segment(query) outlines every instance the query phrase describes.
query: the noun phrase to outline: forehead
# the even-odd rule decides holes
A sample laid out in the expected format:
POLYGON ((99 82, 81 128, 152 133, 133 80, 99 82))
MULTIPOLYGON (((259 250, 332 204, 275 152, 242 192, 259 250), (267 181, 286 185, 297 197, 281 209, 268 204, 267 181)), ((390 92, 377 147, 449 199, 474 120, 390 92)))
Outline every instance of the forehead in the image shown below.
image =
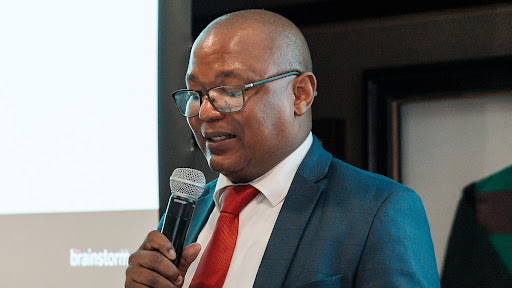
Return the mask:
POLYGON ((265 75, 271 65, 270 57, 273 45, 261 30, 257 28, 243 27, 235 29, 213 29, 196 40, 192 49, 187 74, 187 80, 204 79, 207 81, 219 76, 243 76, 247 74, 265 75))

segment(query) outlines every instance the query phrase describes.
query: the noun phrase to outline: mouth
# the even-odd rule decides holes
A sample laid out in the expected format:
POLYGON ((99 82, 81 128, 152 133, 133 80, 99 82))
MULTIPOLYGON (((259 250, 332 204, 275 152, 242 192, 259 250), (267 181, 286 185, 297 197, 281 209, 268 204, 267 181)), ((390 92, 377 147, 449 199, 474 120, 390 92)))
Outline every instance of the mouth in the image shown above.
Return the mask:
POLYGON ((211 132, 209 133, 204 133, 203 137, 209 142, 219 142, 231 139, 236 137, 235 135, 223 132, 211 132))
POLYGON ((236 137, 233 135, 227 135, 223 136, 219 136, 215 137, 207 138, 207 141, 214 141, 214 142, 230 139, 236 137))

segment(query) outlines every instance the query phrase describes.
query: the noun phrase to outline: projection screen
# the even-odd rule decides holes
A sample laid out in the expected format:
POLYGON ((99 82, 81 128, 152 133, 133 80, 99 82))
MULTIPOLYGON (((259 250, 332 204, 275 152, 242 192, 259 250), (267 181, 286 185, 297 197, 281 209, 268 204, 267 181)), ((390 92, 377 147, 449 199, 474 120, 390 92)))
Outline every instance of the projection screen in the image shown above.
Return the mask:
POLYGON ((157 1, 65 1, 57 0, 39 1, 0 1, 0 225, 2 233, 0 240, 0 267, 3 287, 123 287, 128 257, 139 246, 147 232, 156 227, 158 217, 157 116, 157 1))

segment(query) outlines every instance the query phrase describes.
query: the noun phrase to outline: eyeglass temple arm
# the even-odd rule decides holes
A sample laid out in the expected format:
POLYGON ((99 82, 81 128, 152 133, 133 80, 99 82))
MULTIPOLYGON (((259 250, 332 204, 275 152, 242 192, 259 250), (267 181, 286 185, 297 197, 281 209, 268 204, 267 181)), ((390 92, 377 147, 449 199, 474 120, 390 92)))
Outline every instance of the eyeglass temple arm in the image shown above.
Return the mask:
POLYGON ((245 85, 245 89, 250 88, 255 86, 258 85, 273 81, 279 79, 292 75, 300 75, 302 74, 296 71, 291 71, 293 72, 290 72, 272 77, 259 81, 245 85))
MULTIPOLYGON (((289 76, 294 75, 301 75, 301 73, 296 71, 291 71, 293 72, 290 72, 272 77, 259 81, 252 83, 247 84, 243 87, 246 89, 254 87, 254 86, 262 84, 276 80, 289 76)), ((319 94, 317 93, 319 92, 315 91, 314 96, 315 97, 319 94)))

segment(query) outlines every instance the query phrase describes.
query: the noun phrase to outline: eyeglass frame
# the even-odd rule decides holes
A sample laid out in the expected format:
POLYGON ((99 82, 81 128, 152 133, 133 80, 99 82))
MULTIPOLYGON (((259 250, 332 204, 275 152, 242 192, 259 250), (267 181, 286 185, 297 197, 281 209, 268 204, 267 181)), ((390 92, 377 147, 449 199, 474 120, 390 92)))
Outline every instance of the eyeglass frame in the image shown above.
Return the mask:
MULTIPOLYGON (((176 106, 178 105, 176 98, 176 94, 182 92, 196 92, 199 96, 199 107, 198 112, 194 115, 188 116, 183 114, 177 106, 179 112, 185 117, 190 118, 198 116, 203 102, 203 96, 206 96, 214 109, 220 113, 225 114, 233 113, 241 111, 245 106, 245 91, 255 86, 266 83, 293 75, 298 76, 302 75, 302 72, 296 71, 290 71, 255 82, 243 85, 244 84, 230 84, 220 85, 207 89, 204 94, 202 90, 182 89, 172 92, 171 95, 175 102, 176 106), (242 99, 243 103, 239 110, 233 111, 224 112, 219 110, 215 105, 213 100, 209 97, 209 91, 224 86, 238 86, 243 87, 242 91, 242 99)), ((314 96, 316 97, 317 93, 316 90, 314 96)))

